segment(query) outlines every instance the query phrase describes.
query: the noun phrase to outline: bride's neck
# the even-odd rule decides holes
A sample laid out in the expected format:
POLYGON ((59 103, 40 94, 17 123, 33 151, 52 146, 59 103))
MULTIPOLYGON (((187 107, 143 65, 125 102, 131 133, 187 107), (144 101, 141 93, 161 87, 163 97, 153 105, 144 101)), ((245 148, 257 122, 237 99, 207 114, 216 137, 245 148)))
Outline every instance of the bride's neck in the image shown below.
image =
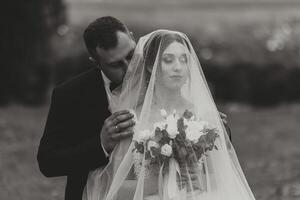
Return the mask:
POLYGON ((162 87, 158 88, 156 88, 154 94, 155 92, 154 98, 155 98, 154 102, 162 108, 160 109, 165 109, 169 111, 172 111, 180 106, 182 100, 181 91, 177 89, 176 90, 172 90, 162 87))

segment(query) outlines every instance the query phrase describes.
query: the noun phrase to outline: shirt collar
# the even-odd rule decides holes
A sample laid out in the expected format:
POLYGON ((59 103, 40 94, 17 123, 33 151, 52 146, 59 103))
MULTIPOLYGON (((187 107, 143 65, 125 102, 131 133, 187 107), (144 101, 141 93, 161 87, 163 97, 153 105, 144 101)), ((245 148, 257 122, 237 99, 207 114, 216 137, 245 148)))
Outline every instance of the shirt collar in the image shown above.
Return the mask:
POLYGON ((112 80, 108 79, 106 75, 104 74, 102 70, 101 69, 101 74, 105 84, 108 85, 110 85, 111 81, 112 80))
POLYGON ((115 87, 112 91, 110 87, 111 83, 111 80, 104 74, 102 70, 101 69, 101 74, 105 85, 106 87, 111 93, 116 95, 120 93, 121 89, 121 85, 120 85, 116 87, 115 87))

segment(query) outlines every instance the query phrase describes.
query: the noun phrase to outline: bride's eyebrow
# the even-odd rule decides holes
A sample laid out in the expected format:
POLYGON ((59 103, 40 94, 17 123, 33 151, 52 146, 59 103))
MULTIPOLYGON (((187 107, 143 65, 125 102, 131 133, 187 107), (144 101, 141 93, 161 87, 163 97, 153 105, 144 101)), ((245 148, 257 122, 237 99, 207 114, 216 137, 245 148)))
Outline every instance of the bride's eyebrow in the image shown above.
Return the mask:
POLYGON ((174 56, 174 54, 172 53, 163 53, 163 56, 174 56))
MULTIPOLYGON (((172 53, 164 53, 163 56, 174 56, 176 54, 172 53)), ((186 56, 186 58, 188 54, 187 53, 183 53, 178 56, 186 56)))

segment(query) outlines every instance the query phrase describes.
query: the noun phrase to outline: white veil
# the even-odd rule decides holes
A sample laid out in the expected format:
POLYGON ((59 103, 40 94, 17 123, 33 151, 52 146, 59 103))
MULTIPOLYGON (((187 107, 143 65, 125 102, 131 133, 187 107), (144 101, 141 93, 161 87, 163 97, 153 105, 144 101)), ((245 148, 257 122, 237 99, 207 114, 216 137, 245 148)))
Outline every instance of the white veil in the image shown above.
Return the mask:
MULTIPOLYGON (((141 200, 145 199, 182 200, 186 199, 229 200, 255 200, 242 171, 237 158, 208 87, 206 80, 197 57, 189 40, 185 34, 178 32, 166 30, 157 30, 141 38, 138 43, 133 57, 123 81, 122 90, 118 105, 112 109, 113 112, 124 109, 132 109, 137 115, 137 123, 134 137, 120 142, 115 148, 111 155, 109 164, 102 170, 96 170, 90 173, 84 195, 84 200, 141 200), (157 164, 151 164, 146 154, 147 146, 138 154, 136 142, 141 136, 148 137, 144 130, 155 132, 154 125, 163 121, 162 111, 175 114, 176 109, 176 115, 180 116, 187 110, 191 111, 195 119, 206 121, 210 127, 214 127, 218 134, 214 142, 217 149, 206 151, 200 162, 197 158, 190 166, 194 166, 192 170, 188 167, 186 161, 179 162, 174 151, 168 162, 157 164), (175 61, 179 67, 175 69, 171 67, 175 61)), ((195 155, 186 155, 192 157, 198 157, 195 155)))

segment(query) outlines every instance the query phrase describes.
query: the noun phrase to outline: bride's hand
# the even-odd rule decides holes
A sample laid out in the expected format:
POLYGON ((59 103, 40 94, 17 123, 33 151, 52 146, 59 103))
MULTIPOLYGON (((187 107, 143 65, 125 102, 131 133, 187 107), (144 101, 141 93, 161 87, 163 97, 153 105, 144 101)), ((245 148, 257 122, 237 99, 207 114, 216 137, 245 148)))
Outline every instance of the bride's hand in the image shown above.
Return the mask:
POLYGON ((106 119, 102 127, 101 133, 100 134, 101 142, 103 146, 108 153, 110 153, 118 142, 123 139, 129 137, 133 135, 133 131, 132 127, 135 125, 135 121, 133 119, 134 115, 127 110, 122 110, 112 114, 111 116, 106 119))

